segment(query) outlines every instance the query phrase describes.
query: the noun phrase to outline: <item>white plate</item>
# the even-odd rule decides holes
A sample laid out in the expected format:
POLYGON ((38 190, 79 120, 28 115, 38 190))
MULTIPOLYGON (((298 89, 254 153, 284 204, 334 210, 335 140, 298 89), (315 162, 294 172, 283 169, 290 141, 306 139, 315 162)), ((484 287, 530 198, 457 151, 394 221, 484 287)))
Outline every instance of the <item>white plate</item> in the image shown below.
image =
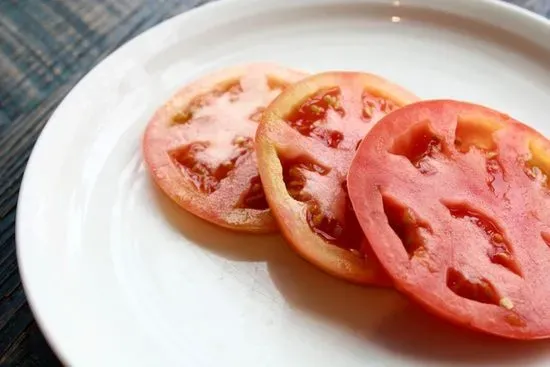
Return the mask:
POLYGON ((206 72, 223 66, 257 60, 272 61, 313 71, 332 69, 354 69, 375 72, 399 83, 425 98, 444 97, 475 101, 504 111, 550 135, 548 112, 550 100, 550 23, 542 18, 497 1, 451 0, 343 0, 265 1, 232 0, 208 5, 170 20, 138 37, 107 58, 79 83, 51 117, 32 155, 22 187, 17 222, 18 256, 27 295, 40 324, 54 348, 67 363, 78 366, 354 366, 507 365, 550 366, 549 342, 517 343, 472 335, 429 317, 392 291, 353 287, 322 274, 295 256, 277 236, 266 237, 238 235, 219 229, 178 210, 153 188, 140 157, 140 137, 152 112, 180 86, 206 72))

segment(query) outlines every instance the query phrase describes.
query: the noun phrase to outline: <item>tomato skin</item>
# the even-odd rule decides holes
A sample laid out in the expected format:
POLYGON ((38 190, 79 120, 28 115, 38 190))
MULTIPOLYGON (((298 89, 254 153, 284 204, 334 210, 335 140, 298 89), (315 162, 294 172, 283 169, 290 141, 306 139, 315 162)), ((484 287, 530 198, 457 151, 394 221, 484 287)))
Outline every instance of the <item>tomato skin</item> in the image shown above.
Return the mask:
MULTIPOLYGON (((175 139, 168 130, 177 116, 191 105, 199 97, 207 94, 221 86, 241 80, 248 75, 266 76, 271 84, 273 80, 280 88, 304 78, 307 74, 270 63, 255 63, 226 68, 197 79, 181 89, 168 101, 155 112, 146 129, 142 144, 144 160, 152 178, 158 187, 180 207, 205 220, 222 227, 237 231, 253 233, 269 233, 278 231, 277 225, 269 209, 261 210, 233 207, 235 200, 254 182, 257 175, 255 152, 242 157, 235 156, 234 161, 238 166, 239 174, 225 173, 224 180, 231 189, 214 191, 217 187, 209 188, 213 181, 209 179, 199 185, 205 185, 206 193, 198 189, 199 184, 181 172, 181 168, 176 165, 168 152, 175 139)), ((194 143, 188 140, 186 144, 194 143)))
MULTIPOLYGON (((366 241, 360 245, 361 256, 326 241, 313 231, 308 221, 308 204, 294 199, 287 190, 283 176, 283 166, 278 154, 284 151, 290 160, 294 156, 299 156, 300 149, 308 152, 316 159, 337 165, 340 173, 344 179, 356 145, 351 143, 362 138, 370 126, 364 125, 361 130, 348 127, 342 144, 354 145, 352 149, 335 150, 333 139, 318 144, 318 150, 313 152, 306 149, 307 141, 294 138, 298 133, 282 120, 296 116, 297 106, 303 103, 309 106, 308 102, 303 102, 321 90, 331 90, 336 87, 359 92, 348 97, 354 101, 364 92, 369 92, 376 96, 393 102, 398 107, 419 99, 415 95, 373 74, 346 72, 327 72, 303 79, 279 95, 263 114, 262 120, 256 134, 256 148, 259 164, 259 170, 268 202, 283 234, 292 248, 305 259, 327 273, 350 282, 365 285, 390 286, 391 282, 377 262, 366 241), (350 135, 354 139, 346 139, 350 135)), ((360 115, 343 114, 349 121, 361 119, 360 115)), ((321 139, 326 135, 316 134, 316 139, 321 139)), ((302 129, 307 133, 311 129, 302 129)))
POLYGON ((505 338, 526 340, 550 338, 550 277, 546 269, 550 266, 549 241, 543 238, 550 225, 550 212, 546 207, 548 189, 538 169, 545 174, 550 166, 550 142, 539 133, 506 115, 482 106, 458 101, 438 100, 419 102, 390 113, 375 126, 360 146, 348 172, 348 186, 351 200, 362 228, 379 260, 391 278, 396 288, 428 311, 456 325, 505 338), (414 215, 422 220, 427 230, 419 252, 408 253, 401 238, 388 218, 393 200, 414 211, 414 215), (429 126, 441 149, 430 153, 424 163, 415 151, 424 133, 416 135, 415 146, 408 139, 418 126, 429 126), (535 178, 531 177, 528 168, 531 161, 536 165, 535 178), (400 145, 409 145, 409 158, 400 145))

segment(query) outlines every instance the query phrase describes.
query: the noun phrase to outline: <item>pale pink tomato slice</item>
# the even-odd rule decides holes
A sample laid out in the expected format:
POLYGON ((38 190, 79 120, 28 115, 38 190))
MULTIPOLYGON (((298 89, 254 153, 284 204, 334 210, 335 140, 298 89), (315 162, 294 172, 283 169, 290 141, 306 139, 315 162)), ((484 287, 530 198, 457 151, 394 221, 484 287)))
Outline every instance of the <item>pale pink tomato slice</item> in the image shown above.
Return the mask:
POLYGON ((143 151, 146 164, 155 182, 171 199, 183 208, 208 221, 230 229, 249 232, 274 232, 277 227, 267 204, 258 172, 253 140, 262 113, 267 105, 289 85, 303 78, 306 74, 273 64, 257 63, 225 69, 196 80, 178 92, 154 114, 146 130, 143 141, 143 151))

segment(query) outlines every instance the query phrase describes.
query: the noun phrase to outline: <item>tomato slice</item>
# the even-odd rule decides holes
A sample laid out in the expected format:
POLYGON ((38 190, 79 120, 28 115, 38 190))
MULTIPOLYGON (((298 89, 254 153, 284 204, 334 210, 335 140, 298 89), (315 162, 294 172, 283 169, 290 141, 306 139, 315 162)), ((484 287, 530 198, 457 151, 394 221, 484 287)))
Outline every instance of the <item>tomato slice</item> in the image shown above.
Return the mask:
POLYGON ((373 256, 353 212, 347 193, 346 177, 348 168, 358 144, 375 122, 387 113, 419 98, 402 88, 374 75, 352 72, 328 72, 309 77, 285 90, 265 111, 256 135, 256 147, 260 173, 267 199, 284 235, 296 251, 304 258, 332 275, 357 283, 387 285, 389 281, 373 256))
POLYGON ((208 221, 230 229, 249 232, 272 232, 277 228, 267 204, 257 169, 253 140, 260 117, 265 108, 286 86, 303 78, 305 74, 272 64, 258 63, 225 69, 202 78, 183 88, 155 113, 146 130, 143 142, 144 159, 155 182, 175 202, 188 211, 208 221))
POLYGON ((353 161, 348 176, 349 194, 360 223, 378 258, 393 280, 396 287, 430 311, 454 323, 476 330, 508 338, 533 339, 550 337, 550 194, 548 179, 550 172, 550 142, 534 130, 500 113, 481 106, 455 101, 427 101, 410 105, 387 116, 378 123, 361 145, 353 161))

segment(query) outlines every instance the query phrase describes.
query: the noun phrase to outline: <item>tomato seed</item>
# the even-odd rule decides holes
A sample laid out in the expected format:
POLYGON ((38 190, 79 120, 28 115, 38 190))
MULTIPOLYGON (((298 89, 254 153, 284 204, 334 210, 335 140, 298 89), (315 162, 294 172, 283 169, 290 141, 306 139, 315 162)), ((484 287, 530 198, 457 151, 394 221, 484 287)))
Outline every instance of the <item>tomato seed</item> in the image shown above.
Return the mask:
POLYGON ((192 114, 191 112, 187 110, 188 111, 181 111, 176 113, 172 118, 172 123, 177 124, 183 124, 187 122, 192 119, 192 114))
POLYGON ((499 303, 501 307, 505 308, 505 309, 509 310, 513 309, 514 305, 512 301, 509 298, 505 297, 503 298, 501 298, 499 303))
POLYGON ((363 117, 367 119, 371 119, 373 114, 373 107, 372 107, 369 105, 368 105, 363 108, 363 117))
POLYGON ((363 100, 362 119, 369 123, 375 114, 375 112, 379 112, 379 115, 384 115, 390 113, 398 108, 393 102, 386 99, 377 97, 367 92, 364 92, 362 98, 363 100))
POLYGON ((353 248, 349 250, 352 254, 358 257, 363 257, 363 254, 361 253, 356 249, 353 248))
POLYGON ((525 321, 517 314, 516 313, 512 313, 505 316, 505 321, 509 324, 516 327, 525 327, 526 325, 525 321))
POLYGON ((425 248, 425 238, 426 232, 430 232, 428 227, 423 223, 417 221, 416 216, 412 210, 406 207, 395 199, 386 195, 382 195, 383 206, 389 225, 400 240, 410 259, 411 259, 421 253, 425 248))
POLYGON ((416 221, 415 218, 414 214, 410 208, 406 208, 404 211, 403 216, 403 223, 406 225, 410 225, 415 224, 416 221))
POLYGON ((325 112, 325 110, 321 107, 316 105, 312 105, 310 108, 312 112, 318 115, 319 115, 325 112))
POLYGON ((324 96, 323 99, 328 105, 334 109, 336 109, 340 108, 340 102, 339 100, 336 96, 328 94, 324 96))
POLYGON ((248 138, 241 136, 237 136, 239 137, 236 137, 233 141, 234 144, 239 145, 243 144, 247 139, 248 138))
POLYGON ((499 154, 495 151, 491 151, 487 152, 485 156, 489 160, 496 158, 498 155, 499 154))

